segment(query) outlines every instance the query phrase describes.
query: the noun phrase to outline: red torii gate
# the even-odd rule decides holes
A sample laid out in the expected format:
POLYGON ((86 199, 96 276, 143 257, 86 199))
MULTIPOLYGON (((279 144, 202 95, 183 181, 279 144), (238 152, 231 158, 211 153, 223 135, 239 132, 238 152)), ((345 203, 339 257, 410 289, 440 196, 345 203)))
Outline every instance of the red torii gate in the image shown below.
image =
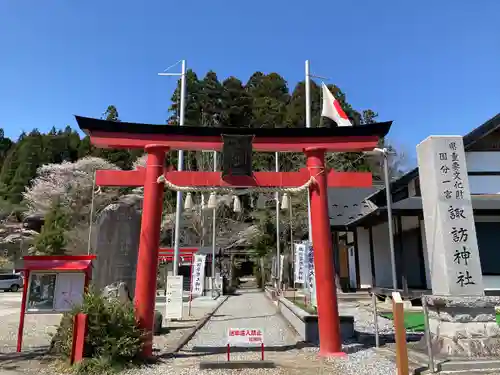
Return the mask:
MULTIPOLYGON (((164 184, 157 181, 162 174, 171 184, 183 186, 230 187, 300 187, 313 177, 315 182, 309 188, 311 207, 312 234, 317 292, 320 345, 320 354, 325 356, 334 355, 341 352, 341 340, 334 271, 333 254, 328 207, 327 187, 367 187, 372 185, 371 173, 325 171, 325 152, 346 152, 369 151, 378 146, 379 140, 387 134, 392 122, 377 123, 358 127, 273 129, 185 127, 117 122, 75 116, 80 128, 90 136, 93 145, 104 148, 143 148, 148 154, 146 167, 135 171, 96 171, 96 186, 144 186, 144 195, 135 291, 136 316, 141 327, 152 333, 156 291, 156 279, 164 184), (222 135, 253 135, 253 151, 305 152, 308 167, 297 172, 255 172, 251 177, 241 176, 222 176, 220 172, 177 172, 164 166, 166 153, 173 150, 208 150, 221 151, 223 144, 222 135)), ((150 332, 143 347, 143 356, 152 356, 152 336, 150 332)))

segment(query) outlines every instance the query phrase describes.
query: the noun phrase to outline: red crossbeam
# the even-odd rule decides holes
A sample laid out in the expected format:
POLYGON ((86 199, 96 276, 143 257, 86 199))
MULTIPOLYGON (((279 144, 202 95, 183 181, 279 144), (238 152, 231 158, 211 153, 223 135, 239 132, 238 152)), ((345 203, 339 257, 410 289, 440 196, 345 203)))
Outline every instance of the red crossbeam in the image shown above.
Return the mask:
MULTIPOLYGON (((308 170, 304 168, 297 172, 254 172, 252 177, 240 176, 227 176, 223 179, 220 172, 182 171, 165 171, 165 176, 167 180, 176 185, 181 186, 191 186, 206 187, 210 186, 221 187, 296 187, 304 185, 310 178, 310 174, 308 170)), ((96 171, 96 186, 102 186, 138 187, 143 186, 145 177, 145 169, 142 168, 132 171, 100 170, 96 171)), ((339 172, 332 170, 328 174, 328 187, 367 187, 372 186, 372 174, 369 172, 339 172)))
MULTIPOLYGON (((152 144, 164 146, 172 150, 208 150, 221 151, 223 146, 223 142, 220 136, 195 136, 155 134, 141 134, 115 133, 100 131, 93 131, 91 134, 91 142, 94 146, 104 148, 120 148, 143 149, 147 146, 152 144)), ((252 144, 254 151, 265 152, 302 152, 308 148, 318 148, 333 152, 352 152, 369 151, 378 146, 379 136, 313 137, 304 139, 295 137, 286 137, 286 130, 284 130, 284 135, 279 139, 275 138, 255 137, 252 144)))
MULTIPOLYGON (((200 249, 197 248, 180 248, 179 251, 180 254, 189 255, 195 253, 200 249)), ((166 255, 171 255, 174 253, 174 249, 172 248, 159 248, 159 254, 166 255)))
MULTIPOLYGON (((180 258, 184 261, 192 261, 194 257, 194 254, 200 249, 196 248, 180 248, 179 250, 179 254, 180 258)), ((158 258, 162 260, 169 261, 173 261, 174 255, 174 249, 172 248, 159 248, 158 258)))

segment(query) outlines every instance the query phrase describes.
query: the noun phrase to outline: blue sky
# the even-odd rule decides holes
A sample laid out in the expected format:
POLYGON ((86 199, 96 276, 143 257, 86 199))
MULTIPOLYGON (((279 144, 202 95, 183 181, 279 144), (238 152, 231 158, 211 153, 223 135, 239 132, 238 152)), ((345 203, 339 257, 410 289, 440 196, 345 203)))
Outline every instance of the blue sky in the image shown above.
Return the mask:
POLYGON ((254 0, 250 1, 104 1, 2 0, 0 4, 0 125, 10 137, 17 137, 21 130, 39 129, 47 130, 51 127, 76 126, 72 114, 99 117, 109 104, 115 104, 123 121, 164 123, 175 82, 174 78, 158 77, 157 73, 183 57, 201 77, 211 68, 222 78, 233 75, 245 81, 253 71, 278 72, 287 79, 291 88, 304 76, 304 60, 311 60, 312 73, 329 77, 347 94, 348 101, 357 109, 371 108, 380 113, 380 120, 395 120, 389 137, 399 147, 413 155, 417 143, 430 134, 465 134, 500 111, 500 33, 498 29, 499 0, 341 1, 254 0))

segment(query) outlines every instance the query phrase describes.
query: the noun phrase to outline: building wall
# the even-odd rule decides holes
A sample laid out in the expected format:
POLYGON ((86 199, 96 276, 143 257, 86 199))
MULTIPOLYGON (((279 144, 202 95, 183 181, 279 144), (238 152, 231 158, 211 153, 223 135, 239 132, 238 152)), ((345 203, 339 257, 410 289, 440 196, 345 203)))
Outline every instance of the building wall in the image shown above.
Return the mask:
MULTIPOLYGON (((388 225, 385 223, 377 226, 373 227, 373 232, 375 263, 375 267, 377 286, 382 287, 392 287, 390 248, 389 248, 388 225)), ((493 172, 500 172, 500 152, 466 152, 466 158, 467 168, 469 173, 493 172)), ((357 228, 358 244, 358 249, 360 280, 361 287, 366 288, 371 286, 371 267, 368 229, 357 228)), ((500 175, 469 175, 469 181, 471 194, 496 194, 500 193, 500 175)), ((431 274, 429 258, 426 241, 424 221, 422 219, 420 223, 423 251, 424 265, 425 267, 426 287, 431 290, 431 274)), ((483 279, 486 290, 491 289, 500 289, 500 276, 490 275, 484 275, 483 279)), ((402 220, 403 231, 410 230, 418 227, 418 217, 404 217, 402 220)), ((475 222, 500 222, 500 217, 496 216, 481 216, 475 218, 475 222)), ((499 244, 500 242, 500 232, 499 234, 499 244)))
MULTIPOLYGON (((391 261, 389 243, 388 228, 386 223, 385 223, 372 228, 374 248, 375 271, 377 287, 391 287, 392 283, 391 269, 390 264, 391 261)), ((360 277, 360 284, 371 286, 372 282, 371 277, 371 262, 370 257, 369 234, 368 229, 360 228, 358 230, 358 242, 360 277)))
MULTIPOLYGON (((500 290, 500 275, 483 275, 483 281, 485 290, 500 290)), ((500 223, 500 217, 496 216, 479 216, 475 218, 475 223, 500 223)), ((479 245, 482 239, 478 238, 479 245)), ((498 233, 499 239, 500 244, 500 233, 498 233)), ((497 267, 500 268, 500 263, 497 267)), ((498 234, 495 233, 494 236, 498 234)), ((491 247, 489 250, 491 251, 491 247)), ((480 251, 481 253, 481 248, 480 251)))
MULTIPOLYGON (((391 261, 389 244, 388 227, 386 223, 373 227, 373 230, 376 282, 378 287, 392 287, 391 261)), ((370 250, 369 241, 369 233, 368 229, 362 228, 357 228, 358 249, 360 280, 360 288, 369 288, 372 286, 370 250)), ((420 233, 421 231, 425 274, 425 285, 427 289, 432 289, 431 278, 431 272, 425 234, 424 220, 421 220, 420 233)), ((485 290, 500 290, 500 275, 483 275, 483 281, 485 286, 485 290)), ((404 217, 402 221, 403 231, 407 231, 418 227, 418 217, 404 217)), ((415 254, 409 254, 410 247, 405 247, 406 251, 405 256, 407 267, 408 278, 417 276, 416 275, 410 276, 410 272, 416 272, 414 268, 410 270, 408 266, 414 258, 415 254)), ((496 216, 479 216, 475 218, 476 223, 483 222, 496 222, 500 223, 500 217, 496 216)), ((411 251, 414 251, 414 247, 411 247, 411 251)), ((500 242, 500 232, 499 234, 499 244, 500 242)))
MULTIPOLYGON (((476 173, 487 172, 496 172, 500 171, 500 152, 466 152, 466 158, 467 168, 468 172, 476 173)), ((469 177, 469 182, 471 194, 495 194, 500 193, 500 175, 496 176, 488 175, 473 175, 469 177)))
POLYGON ((363 289, 369 288, 372 286, 371 271, 370 247, 369 244, 369 233, 368 229, 362 228, 357 228, 358 254, 359 263, 360 283, 360 288, 363 289))
MULTIPOLYGON (((403 237, 403 258, 405 270, 407 278, 407 283, 410 288, 416 288, 420 289, 426 287, 426 282, 427 278, 423 275, 422 268, 425 267, 425 258, 422 260, 420 252, 420 248, 421 244, 419 240, 421 233, 418 229, 419 225, 419 218, 416 216, 412 217, 402 217, 401 221, 402 223, 403 237)), ((396 244, 396 249, 398 249, 399 244, 396 244)))
MULTIPOLYGON (((383 223, 372 228, 373 234, 375 266, 376 286, 381 287, 392 287, 391 258, 387 223, 383 223)), ((369 230, 364 228, 357 228, 358 249, 360 280, 361 288, 368 288, 372 285, 370 252, 369 239, 369 230)), ((412 263, 418 257, 418 253, 410 254, 409 251, 416 252, 416 246, 405 246, 406 251, 405 254, 407 274, 413 278, 418 277, 415 270, 410 267, 412 263)), ((414 229, 418 227, 418 218, 414 217, 408 217, 402 219, 403 232, 414 229)))
POLYGON ((429 255, 427 250, 427 246, 425 230, 424 219, 420 220, 421 236, 422 240, 423 254, 425 266, 426 284, 427 289, 431 289, 432 286, 431 281, 431 271, 429 259, 429 255))

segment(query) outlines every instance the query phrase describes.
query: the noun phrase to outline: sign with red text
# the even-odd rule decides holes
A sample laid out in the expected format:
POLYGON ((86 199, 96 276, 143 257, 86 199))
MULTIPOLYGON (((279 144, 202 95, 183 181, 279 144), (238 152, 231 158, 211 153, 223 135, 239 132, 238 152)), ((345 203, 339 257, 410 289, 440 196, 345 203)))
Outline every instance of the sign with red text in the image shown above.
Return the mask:
POLYGON ((264 343, 264 334, 262 329, 250 328, 230 328, 228 331, 228 345, 237 346, 243 346, 260 345, 264 343))

